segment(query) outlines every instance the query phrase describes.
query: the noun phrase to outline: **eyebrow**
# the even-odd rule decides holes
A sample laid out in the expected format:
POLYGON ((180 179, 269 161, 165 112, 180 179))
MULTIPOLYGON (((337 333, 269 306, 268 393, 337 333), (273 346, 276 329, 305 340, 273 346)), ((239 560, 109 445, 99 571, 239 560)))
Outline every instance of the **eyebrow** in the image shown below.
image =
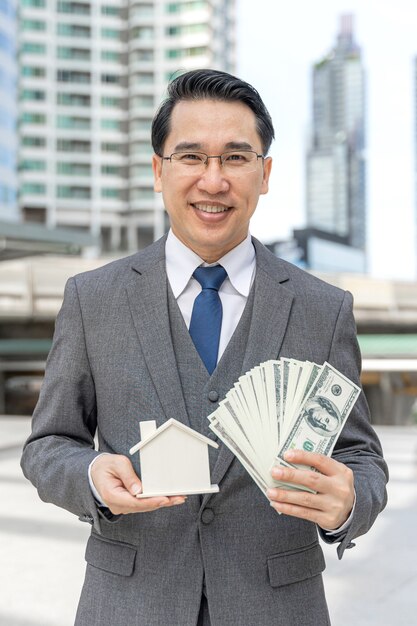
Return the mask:
POLYGON ((191 150, 197 150, 201 149, 201 145, 200 143, 192 142, 187 142, 183 141, 185 142, 181 142, 175 146, 174 151, 191 150))
MULTIPOLYGON (((225 144, 224 149, 227 150, 253 150, 252 145, 246 142, 233 141, 225 144)), ((183 141, 185 142, 181 142, 175 146, 174 151, 193 150, 202 150, 202 145, 197 142, 189 142, 183 141)))
POLYGON ((225 146, 226 149, 237 150, 253 150, 253 149, 252 145, 246 142, 237 142, 231 141, 233 142, 228 142, 225 146))

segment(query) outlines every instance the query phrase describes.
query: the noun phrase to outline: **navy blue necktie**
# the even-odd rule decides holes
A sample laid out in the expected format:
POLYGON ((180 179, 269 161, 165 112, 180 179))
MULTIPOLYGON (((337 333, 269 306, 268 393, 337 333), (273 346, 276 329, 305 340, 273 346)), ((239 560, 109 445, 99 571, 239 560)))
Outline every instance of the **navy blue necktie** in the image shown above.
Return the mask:
POLYGON ((192 276, 200 283, 202 290, 195 300, 193 308, 189 331, 192 339, 197 350, 210 375, 216 367, 218 354, 222 317, 222 306, 218 292, 227 275, 225 269, 219 265, 208 267, 199 267, 195 271, 192 276))

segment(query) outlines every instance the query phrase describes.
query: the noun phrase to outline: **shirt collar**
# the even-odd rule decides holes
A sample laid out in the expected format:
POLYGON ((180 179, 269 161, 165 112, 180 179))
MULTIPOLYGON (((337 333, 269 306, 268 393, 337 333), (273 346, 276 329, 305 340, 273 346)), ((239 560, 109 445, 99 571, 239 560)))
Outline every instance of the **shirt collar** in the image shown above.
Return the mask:
MULTIPOLYGON (((190 280, 196 268, 205 263, 199 256, 179 240, 170 229, 165 245, 167 276, 175 299, 183 292, 190 280)), ((217 263, 223 266, 233 287, 242 295, 247 297, 251 288, 255 267, 255 250, 251 240, 251 236, 248 232, 247 238, 221 258, 217 263)))

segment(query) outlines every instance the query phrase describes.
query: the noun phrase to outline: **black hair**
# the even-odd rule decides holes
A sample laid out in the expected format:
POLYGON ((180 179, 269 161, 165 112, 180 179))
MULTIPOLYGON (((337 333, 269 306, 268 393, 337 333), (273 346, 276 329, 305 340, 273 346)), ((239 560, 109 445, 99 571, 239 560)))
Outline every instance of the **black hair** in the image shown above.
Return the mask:
POLYGON ((274 138, 274 130, 271 117, 259 94, 252 85, 228 73, 210 69, 200 69, 187 72, 178 76, 169 83, 167 90, 168 95, 159 108, 152 122, 152 144, 154 151, 157 155, 162 156, 165 142, 170 130, 170 122, 173 109, 178 102, 185 100, 198 100, 207 99, 231 102, 242 102, 252 110, 255 116, 257 130, 261 139, 263 154, 266 155, 274 138))

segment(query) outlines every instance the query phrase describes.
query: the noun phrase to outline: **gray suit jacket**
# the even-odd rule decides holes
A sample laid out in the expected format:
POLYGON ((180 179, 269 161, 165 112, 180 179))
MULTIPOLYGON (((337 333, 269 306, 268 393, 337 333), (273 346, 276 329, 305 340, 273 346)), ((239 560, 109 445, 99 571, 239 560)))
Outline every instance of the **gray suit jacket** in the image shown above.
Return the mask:
MULTIPOLYGON (((98 510, 88 483, 87 468, 97 453, 93 439, 97 430, 100 450, 124 454, 139 440, 139 419, 155 419, 158 425, 171 417, 189 422, 170 335, 164 251, 164 238, 138 254, 68 280, 41 394, 33 419, 33 432, 26 444, 22 459, 23 472, 35 484, 42 499, 67 509, 93 526, 86 553, 87 571, 76 623, 82 625, 196 626, 204 571, 212 626, 266 626, 275 625, 320 626, 329 622, 321 578, 324 561, 314 524, 275 513, 241 465, 225 446, 221 445, 211 479, 220 486, 219 494, 188 498, 185 505, 150 513, 121 516, 117 521, 107 520, 98 510)), ((257 263, 254 302, 242 373, 264 360, 284 356, 321 363, 327 360, 355 382, 359 382, 360 358, 355 335, 351 295, 328 285, 270 254, 254 239, 257 263)), ((369 424, 366 402, 362 393, 339 440, 333 456, 353 469, 357 499, 353 519, 338 548, 340 558, 353 539, 367 531, 385 504, 387 471, 376 436, 369 424)))

